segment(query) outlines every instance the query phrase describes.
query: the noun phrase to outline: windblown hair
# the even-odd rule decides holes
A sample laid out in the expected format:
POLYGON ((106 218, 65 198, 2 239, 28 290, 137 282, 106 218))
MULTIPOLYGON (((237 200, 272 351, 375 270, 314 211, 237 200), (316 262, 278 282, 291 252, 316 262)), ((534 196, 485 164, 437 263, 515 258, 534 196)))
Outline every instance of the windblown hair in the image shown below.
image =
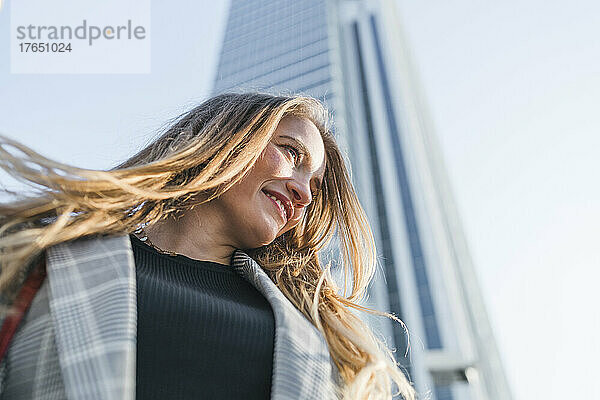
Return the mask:
POLYGON ((322 189, 308 207, 300 223, 268 245, 247 251, 261 266, 281 291, 314 325, 326 338, 331 356, 339 371, 339 394, 345 399, 391 399, 395 388, 406 400, 415 398, 414 389, 394 360, 392 353, 354 313, 352 309, 391 318, 401 323, 394 315, 360 306, 375 270, 376 255, 372 232, 354 190, 342 155, 328 127, 327 112, 316 99, 298 96, 277 96, 253 93, 249 94, 224 94, 212 98, 179 117, 161 136, 137 154, 114 169, 107 171, 81 169, 55 162, 8 138, 0 137, 0 167, 15 177, 34 185, 40 194, 0 205, 0 290, 4 306, 10 305, 29 267, 49 246, 87 236, 130 233, 137 229, 184 212, 194 206, 215 199, 241 180, 250 170, 270 141, 280 120, 287 115, 310 119, 319 130, 325 146, 326 166, 322 189), (328 267, 319 262, 318 252, 330 243, 334 235, 339 243, 344 269, 344 294, 331 277, 328 267), (351 270, 351 294, 345 294, 351 270))

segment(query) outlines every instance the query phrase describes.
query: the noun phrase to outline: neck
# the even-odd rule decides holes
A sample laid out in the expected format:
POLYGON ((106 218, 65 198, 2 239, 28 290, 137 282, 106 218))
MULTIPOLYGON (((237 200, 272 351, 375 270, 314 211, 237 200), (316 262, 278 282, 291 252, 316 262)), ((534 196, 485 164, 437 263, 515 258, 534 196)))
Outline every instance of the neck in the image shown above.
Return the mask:
POLYGON ((168 218, 144 229, 149 239, 154 245, 162 250, 183 255, 196 260, 209 261, 229 265, 231 258, 236 247, 228 243, 221 230, 222 222, 208 214, 202 213, 200 209, 193 209, 182 217, 168 218))

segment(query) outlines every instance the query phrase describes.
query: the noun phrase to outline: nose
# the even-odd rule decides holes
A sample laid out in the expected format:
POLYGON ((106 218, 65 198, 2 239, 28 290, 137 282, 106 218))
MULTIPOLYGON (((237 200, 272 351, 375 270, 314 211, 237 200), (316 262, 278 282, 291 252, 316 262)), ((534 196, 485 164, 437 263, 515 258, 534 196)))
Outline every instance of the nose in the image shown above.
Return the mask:
POLYGON ((309 182, 295 178, 288 180, 286 185, 288 190, 292 195, 291 199, 294 206, 299 208, 308 206, 312 200, 312 196, 309 182))

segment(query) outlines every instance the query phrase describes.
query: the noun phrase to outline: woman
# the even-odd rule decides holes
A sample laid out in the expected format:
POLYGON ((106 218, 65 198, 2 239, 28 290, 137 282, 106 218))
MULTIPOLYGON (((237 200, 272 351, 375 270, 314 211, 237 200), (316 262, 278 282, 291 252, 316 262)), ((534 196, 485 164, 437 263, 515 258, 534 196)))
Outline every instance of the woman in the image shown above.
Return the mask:
POLYGON ((22 316, 0 367, 4 398, 227 398, 318 399, 340 397, 347 399, 390 398, 394 389, 407 399, 415 398, 412 387, 396 365, 391 352, 375 338, 367 326, 351 312, 351 308, 396 318, 358 305, 374 272, 375 253, 371 231, 352 187, 344 161, 326 122, 327 113, 317 100, 305 97, 285 97, 262 94, 225 94, 212 98, 179 118, 161 137, 112 171, 81 170, 48 160, 6 137, 0 143, 1 166, 10 173, 42 188, 40 195, 1 206, 0 250, 2 255, 0 285, 9 320, 22 316), (331 240, 336 232, 347 278, 352 270, 351 293, 343 297, 317 255, 331 240), (27 313, 20 313, 28 293, 33 293, 27 313))

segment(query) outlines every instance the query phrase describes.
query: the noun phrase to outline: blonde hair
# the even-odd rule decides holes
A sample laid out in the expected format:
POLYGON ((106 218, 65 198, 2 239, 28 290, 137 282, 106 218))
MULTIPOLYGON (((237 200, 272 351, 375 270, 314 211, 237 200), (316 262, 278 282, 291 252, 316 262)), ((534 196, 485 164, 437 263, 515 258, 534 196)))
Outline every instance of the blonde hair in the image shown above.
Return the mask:
POLYGON ((225 94, 214 97, 179 117, 165 133, 126 162, 109 171, 85 170, 55 162, 8 138, 0 137, 0 166, 9 173, 40 188, 40 195, 0 205, 0 288, 4 305, 9 304, 28 267, 48 247, 85 236, 130 232, 220 196, 245 176, 268 144, 280 120, 287 115, 310 119, 320 131, 326 150, 326 167, 323 186, 298 225, 267 246, 247 251, 261 266, 281 291, 315 326, 323 335, 342 379, 340 393, 345 399, 391 399, 393 387, 407 400, 416 398, 413 388, 394 360, 393 354, 350 309, 363 311, 400 321, 391 314, 376 311, 360 305, 375 269, 376 254, 373 237, 367 219, 355 193, 341 153, 327 125, 327 112, 316 99, 298 96, 280 96, 252 93, 248 94, 225 94), (319 260, 318 254, 337 233, 344 264, 344 295, 319 260), (350 295, 345 294, 349 272, 352 271, 350 295))

